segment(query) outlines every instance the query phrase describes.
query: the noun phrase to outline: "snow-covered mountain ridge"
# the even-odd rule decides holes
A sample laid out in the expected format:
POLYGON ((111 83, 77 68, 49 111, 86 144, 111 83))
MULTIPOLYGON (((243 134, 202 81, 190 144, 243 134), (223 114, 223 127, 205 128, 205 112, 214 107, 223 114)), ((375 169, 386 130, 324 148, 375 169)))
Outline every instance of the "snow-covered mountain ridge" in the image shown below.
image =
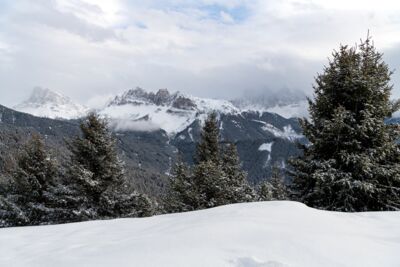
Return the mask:
POLYGON ((372 267, 380 266, 391 267, 399 266, 400 258, 400 227, 400 212, 339 213, 313 209, 297 202, 281 201, 236 204, 205 210, 143 218, 108 220, 47 226, 5 228, 0 230, 0 266, 59 266, 93 266, 188 267, 207 266, 230 267, 372 267))
MULTIPOLYGON (((244 113, 256 113, 261 115, 265 112, 270 112, 267 108, 271 109, 286 118, 296 116, 296 111, 299 117, 303 115, 299 110, 304 103, 280 102, 278 106, 271 106, 271 102, 262 100, 269 105, 263 107, 259 105, 262 102, 250 102, 255 100, 247 100, 242 102, 217 99, 211 99, 196 97, 178 92, 171 93, 166 89, 161 89, 156 92, 147 92, 140 88, 128 90, 121 94, 116 96, 97 111, 101 115, 110 119, 111 126, 118 131, 151 131, 161 129, 167 132, 168 135, 172 136, 184 130, 196 121, 203 122, 209 112, 215 111, 219 114, 240 116, 244 113), (291 103, 286 106, 281 106, 285 103, 291 103)), ((35 88, 32 93, 31 97, 26 101, 15 107, 16 110, 31 114, 36 116, 52 118, 75 119, 83 116, 88 112, 88 108, 72 102, 69 98, 48 89, 35 88)), ((290 101, 294 100, 290 97, 290 101)))
POLYGON ((208 113, 212 111, 225 114, 239 114, 240 110, 234 106, 231 102, 225 100, 209 99, 195 97, 176 92, 171 95, 167 89, 161 89, 156 93, 151 92, 149 93, 140 88, 128 90, 128 91, 116 97, 103 109, 98 112, 111 119, 113 125, 120 130, 146 130, 154 128, 160 128, 171 134, 177 133, 185 129, 197 119, 201 121, 204 120, 208 113))
POLYGON ((48 89, 46 89, 39 87, 35 87, 32 92, 30 98, 20 104, 19 104, 14 107, 15 110, 34 115, 40 117, 45 117, 55 119, 75 119, 86 115, 88 108, 73 102, 71 99, 61 94, 48 89))

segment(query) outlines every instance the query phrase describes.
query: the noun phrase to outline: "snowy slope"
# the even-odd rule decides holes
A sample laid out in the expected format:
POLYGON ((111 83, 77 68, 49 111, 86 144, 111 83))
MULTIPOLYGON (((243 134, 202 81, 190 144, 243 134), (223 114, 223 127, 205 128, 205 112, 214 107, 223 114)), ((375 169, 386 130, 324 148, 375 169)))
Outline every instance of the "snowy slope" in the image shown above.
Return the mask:
POLYGON ((40 117, 54 118, 73 119, 78 118, 83 116, 87 113, 88 109, 83 106, 73 102, 69 98, 51 90, 38 87, 35 87, 32 92, 30 98, 22 103, 14 107, 15 110, 34 115, 40 117))
POLYGON ((204 266, 267 267, 298 266, 311 267, 316 266, 381 267, 400 266, 400 212, 351 213, 341 213, 321 211, 309 208, 297 202, 281 202, 264 202, 232 205, 201 211, 152 217, 139 219, 125 219, 68 224, 64 225, 0 229, 0 266, 60 267, 67 266, 93 266, 188 267, 204 266))
POLYGON ((252 111, 258 111, 259 113, 266 112, 276 113, 285 118, 304 117, 308 117, 308 106, 307 97, 305 93, 299 90, 282 89, 280 90, 267 90, 260 92, 248 92, 247 94, 240 98, 232 100, 232 103, 243 111, 251 112, 252 111))
POLYGON ((278 114, 283 117, 286 118, 307 117, 309 116, 308 109, 308 102, 306 101, 298 101, 300 102, 286 105, 276 105, 272 107, 266 108, 264 111, 278 114))
POLYGON ((209 99, 195 97, 183 94, 178 92, 171 94, 165 89, 160 89, 157 93, 147 92, 140 88, 129 90, 111 101, 105 109, 101 109, 99 113, 111 119, 113 125, 119 130, 142 130, 146 131, 150 129, 162 129, 171 135, 175 134, 185 129, 197 119, 204 120, 208 113, 212 111, 228 114, 235 114, 241 112, 230 102, 225 100, 209 99))

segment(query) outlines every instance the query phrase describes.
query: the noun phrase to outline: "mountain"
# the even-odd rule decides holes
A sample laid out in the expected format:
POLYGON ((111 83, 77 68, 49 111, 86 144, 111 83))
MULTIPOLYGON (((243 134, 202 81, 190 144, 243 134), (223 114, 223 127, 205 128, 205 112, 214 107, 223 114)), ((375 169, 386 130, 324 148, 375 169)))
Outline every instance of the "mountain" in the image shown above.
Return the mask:
MULTIPOLYGON (((129 90, 113 99, 105 108, 98 112, 108 118, 112 127, 117 134, 136 133, 149 133, 162 130, 168 137, 168 145, 174 146, 182 157, 189 163, 193 163, 193 159, 203 123, 209 112, 213 111, 217 112, 221 142, 234 142, 237 146, 244 170, 248 171, 250 182, 257 183, 270 175, 273 164, 286 169, 286 162, 289 157, 298 155, 299 151, 296 146, 296 142, 305 142, 296 118, 286 118, 274 113, 248 110, 243 112, 230 101, 199 98, 176 92, 171 94, 167 89, 162 89, 155 93, 147 92, 140 88, 129 90)), ((176 155, 170 159, 173 161, 176 155)))
POLYGON ((196 120, 203 121, 209 112, 214 111, 223 114, 239 114, 240 110, 234 106, 231 102, 225 100, 207 99, 190 96, 177 92, 171 94, 167 89, 161 89, 155 93, 151 92, 149 93, 140 88, 128 90, 128 91, 118 96, 107 105, 107 107, 99 111, 99 113, 111 119, 113 126, 118 130, 126 130, 145 131, 159 129, 166 131, 170 136, 174 135, 185 129, 196 120))
POLYGON ((282 89, 277 91, 253 92, 248 92, 240 98, 231 101, 236 107, 243 111, 252 111, 267 112, 276 113, 286 118, 301 117, 307 117, 308 113, 307 106, 308 108, 307 98, 306 94, 298 90, 282 89))
POLYGON ((39 87, 35 87, 32 92, 30 97, 25 101, 15 106, 14 109, 23 112, 28 113, 40 117, 52 118, 73 119, 78 118, 83 116, 87 113, 88 109, 85 107, 74 102, 69 98, 59 93, 46 89, 39 87))
MULTIPOLYGON (((127 169, 134 179, 134 183, 140 185, 146 193, 158 194, 165 187, 165 182, 179 153, 189 163, 193 163, 193 158, 200 135, 202 124, 207 115, 211 111, 217 111, 221 142, 231 141, 237 145, 243 169, 248 172, 249 181, 255 184, 261 180, 270 177, 272 166, 277 165, 285 169, 287 159, 300 153, 295 143, 305 141, 296 118, 286 118, 274 113, 258 111, 242 111, 229 101, 199 98, 190 96, 178 92, 170 93, 167 89, 162 89, 155 93, 136 88, 117 96, 98 112, 109 119, 110 124, 118 140, 118 145, 120 153, 126 162, 127 169)), ((35 131, 45 136, 51 141, 53 132, 59 129, 61 121, 34 117, 11 110, 3 111, 3 118, 8 114, 8 124, 0 124, 0 130, 19 124, 18 130, 35 131), (12 118, 16 118, 13 124, 12 118)), ((58 144, 63 145, 63 138, 71 138, 71 126, 74 132, 79 132, 78 123, 74 121, 65 121, 68 127, 64 129, 54 138, 58 144)))
POLYGON ((106 266, 175 267, 194 267, 207 266, 230 267, 339 267, 390 267, 399 266, 400 258, 400 227, 400 212, 368 212, 354 213, 332 212, 310 208, 298 202, 282 201, 268 201, 229 205, 205 210, 156 216, 148 218, 130 218, 84 222, 59 225, 5 228, 0 230, 0 266, 24 267, 29 266, 49 266, 66 267, 75 266, 98 267, 106 266))
MULTIPOLYGON (((60 120, 33 116, 29 114, 16 111, 0 105, 0 192, 2 188, 2 184, 12 172, 15 164, 15 157, 16 153, 27 140, 32 133, 39 133, 45 140, 46 145, 54 156, 58 159, 63 168, 68 160, 69 156, 65 141, 70 140, 80 134, 79 124, 79 120, 60 120)), ((159 130, 151 132, 136 132, 114 133, 117 140, 117 147, 122 160, 125 162, 126 174, 130 179, 131 185, 138 189, 141 193, 146 193, 152 196, 157 196, 162 192, 168 177, 165 172, 170 169, 172 160, 176 154, 176 147, 168 144, 169 140, 164 131, 159 130)))

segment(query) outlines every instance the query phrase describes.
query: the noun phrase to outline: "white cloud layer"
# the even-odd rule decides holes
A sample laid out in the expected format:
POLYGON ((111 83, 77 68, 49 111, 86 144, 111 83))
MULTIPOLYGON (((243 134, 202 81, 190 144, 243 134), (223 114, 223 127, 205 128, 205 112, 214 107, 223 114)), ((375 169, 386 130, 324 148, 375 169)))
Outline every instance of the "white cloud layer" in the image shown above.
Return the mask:
MULTIPOLYGON (((386 53, 385 58, 392 69, 400 69, 400 1, 324 0, 320 1, 302 0, 152 0, 147 1, 131 0, 108 1, 104 0, 21 0, 17 1, 3 0, 0 4, 0 82, 1 104, 11 105, 26 97, 34 86, 39 85, 60 91, 83 103, 94 103, 100 98, 89 100, 94 97, 118 93, 126 89, 138 86, 148 89, 169 88, 173 90, 179 90, 201 96, 230 98, 241 95, 248 90, 278 90, 283 87, 310 92, 315 73, 321 70, 332 50, 338 47, 340 43, 353 44, 366 36, 369 29, 379 50, 386 53)), ((394 83, 400 82, 399 73, 394 74, 394 83)), ((395 95, 400 95, 396 88, 395 95)))

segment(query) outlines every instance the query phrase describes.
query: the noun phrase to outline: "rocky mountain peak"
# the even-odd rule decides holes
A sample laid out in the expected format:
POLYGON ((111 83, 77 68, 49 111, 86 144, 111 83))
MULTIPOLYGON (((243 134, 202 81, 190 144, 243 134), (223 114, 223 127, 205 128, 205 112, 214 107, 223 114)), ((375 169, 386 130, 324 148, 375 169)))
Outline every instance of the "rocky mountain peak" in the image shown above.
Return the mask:
POLYGON ((23 102, 25 104, 40 106, 47 103, 51 103, 64 104, 71 102, 69 98, 62 95, 47 88, 35 87, 32 91, 31 95, 30 95, 29 99, 23 102))
POLYGON ((195 108, 196 104, 188 97, 184 96, 178 92, 173 93, 171 94, 168 89, 159 89, 156 93, 152 92, 147 92, 141 88, 137 87, 139 88, 129 90, 119 96, 116 96, 109 106, 119 106, 129 104, 138 106, 143 105, 149 105, 164 106, 176 108, 180 109, 191 110, 195 108))
POLYGON ((78 118, 83 116, 87 113, 88 109, 85 107, 74 102, 69 98, 59 93, 46 88, 39 87, 35 87, 32 92, 29 98, 25 101, 14 107, 16 110, 27 113, 37 116, 41 117, 56 118, 71 119, 78 118))

